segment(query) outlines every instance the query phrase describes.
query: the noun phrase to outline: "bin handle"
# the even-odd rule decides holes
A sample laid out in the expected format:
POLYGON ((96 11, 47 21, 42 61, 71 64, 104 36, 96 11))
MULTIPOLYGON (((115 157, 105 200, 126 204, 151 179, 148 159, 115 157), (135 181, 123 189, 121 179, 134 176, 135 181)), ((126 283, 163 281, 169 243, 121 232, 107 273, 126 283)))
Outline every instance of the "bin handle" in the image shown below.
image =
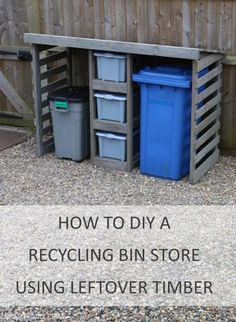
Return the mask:
POLYGON ((69 108, 68 102, 67 100, 65 101, 58 101, 56 99, 54 103, 55 107, 55 108, 57 111, 67 113, 69 108))

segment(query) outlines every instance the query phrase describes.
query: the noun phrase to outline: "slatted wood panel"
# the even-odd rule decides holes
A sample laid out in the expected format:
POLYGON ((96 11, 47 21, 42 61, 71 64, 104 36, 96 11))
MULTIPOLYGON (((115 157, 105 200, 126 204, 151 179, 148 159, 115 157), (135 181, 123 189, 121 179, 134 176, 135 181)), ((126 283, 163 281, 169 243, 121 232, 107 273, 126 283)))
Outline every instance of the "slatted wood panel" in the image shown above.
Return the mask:
POLYGON ((236 22, 236 1, 232 0, 131 0, 60 0, 56 1, 52 0, 40 0, 41 32, 50 34, 67 35, 82 37, 87 37, 116 40, 157 43, 167 45, 174 45, 204 48, 218 50, 222 50, 230 54, 236 54, 235 31, 233 27, 236 22))
POLYGON ((47 97, 51 92, 70 84, 70 68, 69 64, 70 52, 66 49, 55 52, 54 48, 48 49, 49 46, 33 45, 33 67, 34 93, 36 126, 36 139, 37 153, 40 157, 54 148, 53 130, 52 123, 51 114, 47 97))
POLYGON ((201 59, 193 62, 193 72, 192 79, 193 77, 192 90, 192 112, 191 135, 191 150, 190 173, 190 182, 195 183, 212 167, 219 157, 219 148, 218 148, 220 140, 219 132, 220 128, 220 119, 222 95, 221 91, 222 83, 222 66, 221 62, 222 56, 217 54, 210 54, 201 59))

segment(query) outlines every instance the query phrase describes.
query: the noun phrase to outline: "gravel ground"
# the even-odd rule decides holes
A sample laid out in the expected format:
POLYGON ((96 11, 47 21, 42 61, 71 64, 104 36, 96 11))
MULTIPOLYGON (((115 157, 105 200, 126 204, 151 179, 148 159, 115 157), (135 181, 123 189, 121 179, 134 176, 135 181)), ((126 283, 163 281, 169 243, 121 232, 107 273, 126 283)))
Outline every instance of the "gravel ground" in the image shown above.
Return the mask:
MULTIPOLYGON (((194 204, 210 204, 231 205, 236 204, 236 158, 221 157, 220 162, 196 185, 190 185, 186 179, 178 182, 157 179, 140 175, 138 169, 128 173, 93 167, 89 161, 78 163, 66 160, 57 160, 52 153, 40 158, 35 155, 35 142, 33 138, 25 142, 0 153, 0 204, 98 204, 107 205, 111 204, 134 205, 167 204, 175 205, 194 204)), ((220 307, 192 307, 188 308, 184 307, 135 308, 115 307, 108 308, 70 307, 53 308, 49 307, 40 307, 21 308, 0 309, 0 321, 103 321, 136 321, 145 322, 149 321, 172 322, 185 322, 211 321, 232 322, 236 321, 236 308, 220 307)))
POLYGON ((236 322, 236 309, 227 307, 223 308, 218 308, 210 307, 206 308, 200 307, 193 307, 189 308, 183 307, 161 307, 157 308, 143 307, 135 307, 123 308, 119 307, 101 308, 84 307, 54 308, 46 307, 42 308, 38 307, 32 307, 28 308, 11 308, 7 310, 0 310, 0 320, 2 316, 4 321, 57 321, 100 322, 114 322, 118 321, 137 322, 137 321, 144 322, 186 322, 184 321, 193 322, 211 321, 214 322, 236 322))
POLYGON ((134 205, 166 204, 170 205, 198 204, 210 204, 231 205, 236 204, 236 158, 225 157, 221 157, 220 162, 216 164, 200 182, 195 185, 190 185, 186 179, 177 182, 149 177, 141 175, 137 169, 129 173, 95 167, 87 160, 79 163, 67 160, 57 160, 52 153, 40 158, 36 157, 35 150, 34 138, 12 148, 4 150, 0 155, 0 204, 92 204, 109 205, 113 204, 134 205))

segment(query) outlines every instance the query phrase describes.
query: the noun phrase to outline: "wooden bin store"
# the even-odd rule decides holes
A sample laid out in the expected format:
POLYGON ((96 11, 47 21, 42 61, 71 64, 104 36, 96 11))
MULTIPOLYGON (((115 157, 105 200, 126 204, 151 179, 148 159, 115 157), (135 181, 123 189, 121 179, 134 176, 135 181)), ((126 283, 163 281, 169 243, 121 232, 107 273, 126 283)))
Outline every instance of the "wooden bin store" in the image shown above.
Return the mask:
POLYGON ((145 57, 149 59, 157 58, 175 59, 187 61, 192 65, 192 97, 191 130, 190 165, 189 181, 194 184, 218 161, 219 155, 220 126, 222 74, 222 54, 211 52, 207 52, 201 49, 159 45, 84 38, 26 33, 24 37, 25 42, 33 44, 33 69, 37 148, 37 154, 41 156, 54 149, 54 142, 51 115, 47 98, 48 94, 66 85, 80 85, 85 82, 89 85, 90 99, 90 121, 91 161, 94 165, 130 171, 138 164, 138 156, 133 153, 133 134, 139 123, 139 119, 133 116, 133 86, 132 77, 134 65, 133 61, 138 57, 145 57), (127 95, 126 123, 121 123, 99 120, 96 116, 95 91, 104 91, 114 93, 121 93, 127 95), (127 59, 126 70, 126 82, 118 83, 96 79, 95 57, 94 53, 98 51, 111 52, 126 55, 127 59), (127 157, 125 162, 114 160, 98 158, 96 132, 99 130, 127 135, 126 153, 127 157), (72 76, 72 69, 78 68, 79 60, 74 57, 83 59, 80 65, 84 65, 84 60, 88 62, 87 70, 88 80, 79 80, 80 84, 76 84, 72 76), (202 76, 198 74, 202 69, 208 69, 207 73, 202 76), (198 91, 203 85, 206 87, 203 91, 198 91), (203 100, 204 104, 199 105, 203 100))

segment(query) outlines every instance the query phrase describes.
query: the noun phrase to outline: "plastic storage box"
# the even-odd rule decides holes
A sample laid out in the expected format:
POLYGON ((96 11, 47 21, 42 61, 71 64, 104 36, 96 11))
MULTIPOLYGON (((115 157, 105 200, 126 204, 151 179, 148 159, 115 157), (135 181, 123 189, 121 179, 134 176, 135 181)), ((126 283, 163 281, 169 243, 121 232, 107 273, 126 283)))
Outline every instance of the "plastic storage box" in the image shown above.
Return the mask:
POLYGON ((184 68, 164 67, 146 68, 133 75, 133 80, 138 82, 141 86, 141 134, 140 169, 141 173, 154 176, 178 180, 185 176, 189 173, 190 153, 191 108, 191 70, 184 68))
POLYGON ((93 54, 97 57, 97 69, 98 79, 109 81, 121 82, 125 82, 126 80, 126 56, 124 55, 118 55, 110 53, 106 53, 98 52, 93 54))
POLYGON ((79 161, 85 158, 89 155, 89 117, 88 88, 84 87, 66 87, 54 92, 48 96, 52 117, 55 147, 55 153, 58 158, 66 158, 79 161))
MULTIPOLYGON (((94 93, 94 97, 96 97, 97 105, 97 116, 99 120, 105 120, 117 122, 121 123, 125 123, 126 121, 126 106, 127 96, 123 94, 111 94, 100 92, 94 93)), ((134 117, 138 116, 139 112, 140 103, 139 100, 139 93, 135 92, 133 96, 133 115, 134 117)))
POLYGON ((126 122, 126 103, 127 99, 126 95, 118 94, 99 93, 95 93, 94 96, 96 97, 97 103, 97 111, 98 119, 101 120, 106 120, 118 122, 122 123, 126 122))
MULTIPOLYGON (((126 135, 123 135, 105 132, 99 132, 99 131, 95 133, 98 137, 99 155, 100 158, 107 158, 114 159, 122 161, 126 161, 126 155, 127 139, 126 135)), ((134 133, 134 138, 133 142, 134 148, 134 156, 139 150, 139 142, 140 134, 138 129, 134 133)))

